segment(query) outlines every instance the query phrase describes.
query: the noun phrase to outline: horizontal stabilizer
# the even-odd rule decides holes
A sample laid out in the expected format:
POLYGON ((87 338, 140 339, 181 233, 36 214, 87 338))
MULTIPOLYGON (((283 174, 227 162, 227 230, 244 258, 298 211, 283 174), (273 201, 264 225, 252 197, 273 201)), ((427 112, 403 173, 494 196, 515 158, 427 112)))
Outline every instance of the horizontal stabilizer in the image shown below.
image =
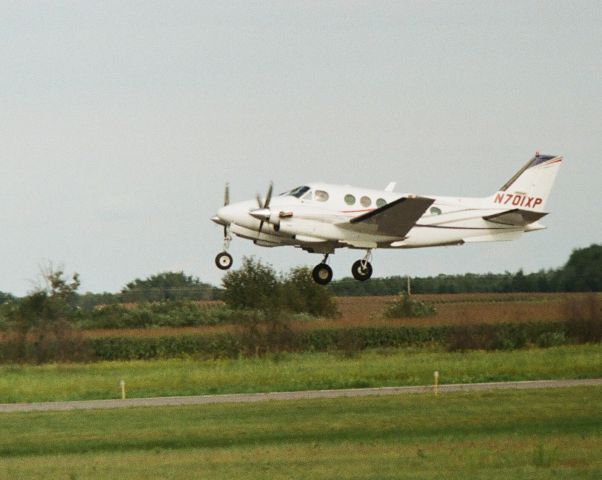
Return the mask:
POLYGON ((381 207, 351 219, 350 223, 358 228, 377 234, 404 237, 414 226, 418 220, 430 206, 434 203, 434 199, 423 197, 403 197, 381 207))
POLYGON ((520 209, 514 209, 482 217, 486 220, 495 223, 514 226, 525 226, 535 222, 547 215, 547 213, 520 209))

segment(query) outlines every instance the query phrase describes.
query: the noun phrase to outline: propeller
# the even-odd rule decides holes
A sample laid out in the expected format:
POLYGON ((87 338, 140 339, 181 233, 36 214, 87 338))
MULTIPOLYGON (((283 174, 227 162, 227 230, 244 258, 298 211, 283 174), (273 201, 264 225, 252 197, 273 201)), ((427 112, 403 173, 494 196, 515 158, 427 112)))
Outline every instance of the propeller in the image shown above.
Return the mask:
MULTIPOLYGON (((230 198, 229 183, 225 183, 224 200, 224 206, 228 206, 230 202, 230 198)), ((224 232, 224 238, 226 239, 228 235, 228 226, 226 225, 225 224, 223 228, 224 232)))
POLYGON ((263 210, 261 217, 259 229, 259 235, 261 234, 263 226, 267 218, 269 218, 270 213, 269 210, 269 204, 270 204, 273 191, 273 182, 270 182, 266 196, 262 203, 261 198, 258 193, 256 197, 259 210, 263 210))

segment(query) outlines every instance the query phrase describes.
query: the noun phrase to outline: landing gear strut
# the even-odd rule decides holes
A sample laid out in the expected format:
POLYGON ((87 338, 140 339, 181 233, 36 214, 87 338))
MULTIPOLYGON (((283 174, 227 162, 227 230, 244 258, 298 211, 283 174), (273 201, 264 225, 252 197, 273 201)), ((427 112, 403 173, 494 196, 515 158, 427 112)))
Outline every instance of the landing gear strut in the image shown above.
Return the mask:
POLYGON ((233 258, 228 252, 229 247, 232 237, 230 231, 230 225, 224 227, 224 244, 223 246, 224 250, 215 257, 215 263, 218 268, 222 270, 227 270, 231 268, 233 263, 233 258))
POLYGON ((312 273, 312 277, 315 282, 321 285, 327 285, 332 280, 333 274, 331 267, 326 264, 328 258, 328 254, 326 254, 322 262, 314 267, 312 273))
POLYGON ((352 266, 352 274, 355 279, 359 281, 364 281, 368 280, 371 276, 373 272, 372 266, 369 260, 371 260, 371 250, 368 250, 364 258, 355 262, 352 266))

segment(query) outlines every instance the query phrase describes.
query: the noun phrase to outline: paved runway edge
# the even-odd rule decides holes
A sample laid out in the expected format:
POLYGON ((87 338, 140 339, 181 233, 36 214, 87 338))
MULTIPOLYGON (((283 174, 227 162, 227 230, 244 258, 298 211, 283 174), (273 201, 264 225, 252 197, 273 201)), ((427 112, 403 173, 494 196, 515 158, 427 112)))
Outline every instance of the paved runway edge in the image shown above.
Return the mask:
MULTIPOLYGON (((412 386, 325 390, 310 390, 306 391, 232 394, 185 396, 140 398, 95 400, 52 402, 0 404, 0 413, 39 411, 56 411, 125 408, 131 407, 172 406, 198 405, 220 403, 247 403, 274 400, 280 401, 325 398, 356 397, 394 395, 416 393, 434 393, 433 385, 424 386, 412 386)), ((602 378, 594 379, 516 381, 504 382, 455 384, 445 384, 437 386, 440 394, 450 392, 500 390, 516 389, 561 388, 584 386, 602 386, 602 378)))

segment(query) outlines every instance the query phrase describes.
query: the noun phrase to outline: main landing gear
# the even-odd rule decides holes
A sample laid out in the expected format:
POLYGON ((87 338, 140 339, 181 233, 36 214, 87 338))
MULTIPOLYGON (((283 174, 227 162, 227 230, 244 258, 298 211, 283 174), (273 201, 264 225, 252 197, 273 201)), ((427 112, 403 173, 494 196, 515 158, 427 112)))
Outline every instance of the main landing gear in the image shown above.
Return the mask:
POLYGON ((352 266, 352 274, 355 279, 359 281, 366 281, 371 277, 373 270, 370 262, 363 260, 357 260, 352 266))
POLYGON ((373 272, 372 266, 369 260, 371 260, 371 252, 372 251, 368 250, 364 258, 364 259, 356 261, 352 266, 352 274, 355 279, 359 281, 364 281, 368 280, 371 276, 373 272))
MULTIPOLYGON (((355 279, 359 281, 365 281, 372 277, 373 269, 370 262, 371 258, 371 250, 368 250, 364 258, 355 262, 352 266, 352 274, 355 279)), ((315 282, 321 285, 327 285, 332 280, 333 274, 331 267, 326 264, 328 258, 328 254, 326 254, 322 262, 314 267, 312 273, 312 277, 315 282)))
POLYGON ((331 282, 333 276, 333 272, 330 266, 326 264, 328 258, 328 254, 326 254, 322 262, 314 267, 312 273, 312 277, 315 282, 321 285, 325 285, 331 282))

